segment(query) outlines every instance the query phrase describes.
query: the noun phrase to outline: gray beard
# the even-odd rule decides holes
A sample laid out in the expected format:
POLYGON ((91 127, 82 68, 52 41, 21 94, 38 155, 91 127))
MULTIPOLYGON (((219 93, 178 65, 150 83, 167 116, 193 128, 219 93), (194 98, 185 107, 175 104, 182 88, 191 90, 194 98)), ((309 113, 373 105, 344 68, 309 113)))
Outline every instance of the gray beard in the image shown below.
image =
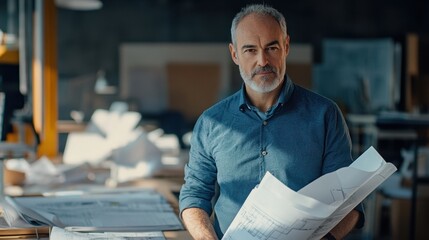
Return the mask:
POLYGON ((268 80, 264 79, 263 78, 264 83, 259 85, 254 81, 253 81, 251 76, 246 75, 246 74, 243 69, 239 66, 240 75, 247 86, 248 86, 254 91, 260 93, 267 93, 272 91, 276 89, 281 83, 285 73, 285 67, 283 68, 284 70, 273 79, 272 83, 268 84, 267 83, 268 80))

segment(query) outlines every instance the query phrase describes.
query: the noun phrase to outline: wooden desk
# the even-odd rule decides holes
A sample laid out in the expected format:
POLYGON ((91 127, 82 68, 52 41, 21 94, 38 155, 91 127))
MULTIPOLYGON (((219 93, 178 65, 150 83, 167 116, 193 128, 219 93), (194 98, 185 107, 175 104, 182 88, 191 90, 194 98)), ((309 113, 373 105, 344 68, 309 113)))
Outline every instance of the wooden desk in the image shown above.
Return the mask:
POLYGON ((64 133, 77 132, 81 132, 85 130, 87 124, 85 123, 78 123, 74 121, 70 120, 59 120, 57 123, 57 129, 58 133, 64 133))

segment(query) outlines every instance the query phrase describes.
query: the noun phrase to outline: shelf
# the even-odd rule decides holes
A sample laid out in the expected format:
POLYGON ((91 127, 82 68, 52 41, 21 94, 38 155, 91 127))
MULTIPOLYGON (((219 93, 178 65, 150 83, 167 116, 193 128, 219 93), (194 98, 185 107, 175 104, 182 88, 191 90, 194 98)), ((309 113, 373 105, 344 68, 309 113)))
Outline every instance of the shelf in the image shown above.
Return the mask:
POLYGON ((0 64, 19 64, 19 53, 18 49, 9 49, 5 46, 1 45, 3 46, 0 46, 0 64))

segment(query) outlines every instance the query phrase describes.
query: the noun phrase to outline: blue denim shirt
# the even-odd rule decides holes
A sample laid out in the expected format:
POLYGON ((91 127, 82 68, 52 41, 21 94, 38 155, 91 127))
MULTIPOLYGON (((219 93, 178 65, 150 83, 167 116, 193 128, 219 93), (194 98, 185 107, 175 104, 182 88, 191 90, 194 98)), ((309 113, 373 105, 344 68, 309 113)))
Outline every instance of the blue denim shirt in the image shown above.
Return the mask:
POLYGON ((351 152, 351 142, 346 124, 340 111, 336 104, 328 99, 294 84, 288 77, 283 85, 283 89, 277 102, 268 113, 257 113, 255 108, 250 105, 246 99, 244 87, 238 92, 214 105, 202 114, 195 125, 191 142, 190 157, 189 161, 185 168, 185 183, 182 187, 180 195, 180 212, 187 208, 195 207, 204 209, 210 216, 214 207, 215 215, 214 227, 219 237, 223 235, 244 202, 249 193, 261 180, 268 170, 290 188, 297 191, 322 175, 349 165, 352 161, 351 152))

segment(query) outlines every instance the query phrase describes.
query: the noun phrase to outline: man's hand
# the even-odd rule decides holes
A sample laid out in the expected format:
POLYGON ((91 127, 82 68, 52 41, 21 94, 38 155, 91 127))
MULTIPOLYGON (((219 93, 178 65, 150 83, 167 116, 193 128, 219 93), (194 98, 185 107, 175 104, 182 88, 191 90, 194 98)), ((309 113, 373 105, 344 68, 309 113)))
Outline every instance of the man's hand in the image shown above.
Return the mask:
POLYGON ((335 236, 333 235, 329 232, 321 239, 324 240, 336 240, 335 236))
MULTIPOLYGON (((357 210, 353 210, 343 218, 330 232, 335 239, 342 239, 349 233, 354 229, 359 219, 359 213, 357 210)), ((321 238, 324 239, 326 238, 321 238)))
POLYGON ((212 224, 208 215, 204 210, 197 208, 190 208, 183 210, 182 215, 181 215, 184 223, 188 231, 195 240, 218 240, 217 236, 215 232, 212 224))

